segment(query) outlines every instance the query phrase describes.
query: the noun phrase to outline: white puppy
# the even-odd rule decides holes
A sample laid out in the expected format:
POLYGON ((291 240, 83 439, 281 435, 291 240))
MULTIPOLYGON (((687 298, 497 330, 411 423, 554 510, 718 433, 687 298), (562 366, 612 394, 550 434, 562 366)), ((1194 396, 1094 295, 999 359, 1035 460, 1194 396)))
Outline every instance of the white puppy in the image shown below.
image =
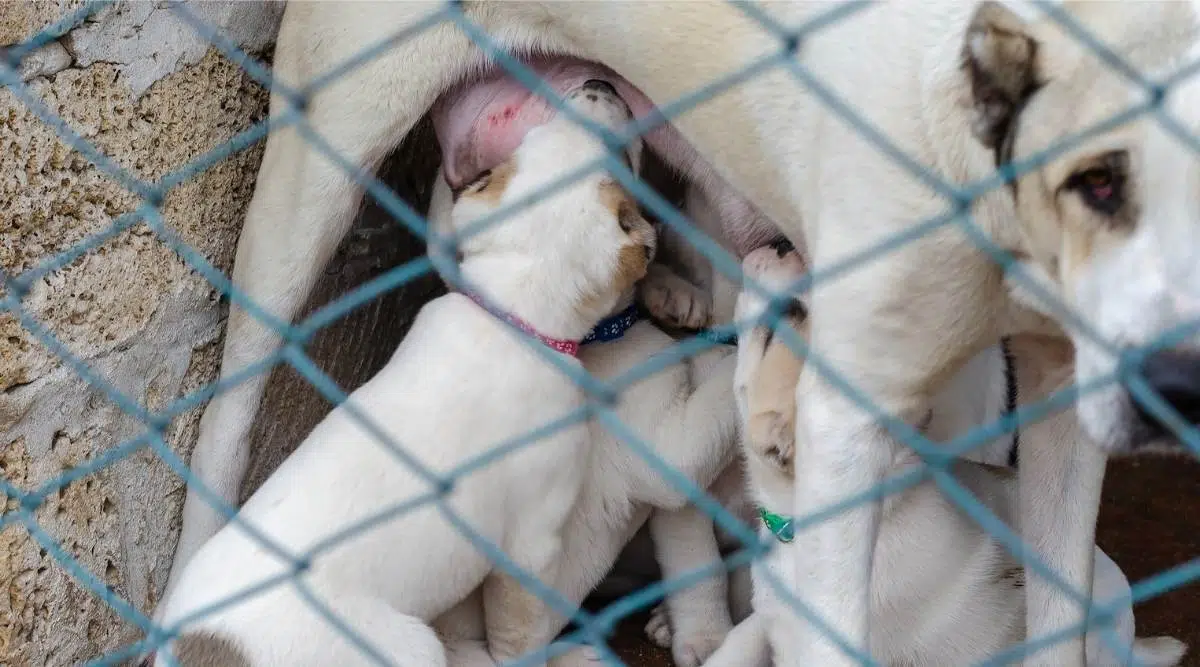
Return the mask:
MULTIPOLYGON (((719 556, 710 518, 687 505, 686 493, 662 476, 637 450, 597 420, 589 424, 590 444, 586 480, 564 528, 558 580, 550 583, 572 603, 581 603, 612 567, 622 549, 656 509, 649 527, 656 537, 656 550, 666 572, 682 572, 719 556)), ((619 386, 615 416, 667 465, 698 486, 705 489, 732 462, 737 450, 737 414, 733 396, 734 348, 720 346, 619 386)), ((621 295, 613 310, 580 345, 579 358, 589 372, 603 381, 620 378, 676 345, 677 341, 639 313, 632 288, 621 295)), ((677 664, 695 667, 719 645, 732 626, 725 602, 723 578, 714 578, 682 593, 676 625, 677 664), (705 604, 711 594, 720 604, 705 604)), ((447 643, 452 667, 491 665, 486 645, 511 642, 494 636, 494 629, 483 620, 494 611, 482 609, 483 598, 476 594, 433 624, 447 643)), ((566 624, 566 618, 543 608, 553 619, 539 632, 533 630, 514 640, 506 652, 518 655, 548 644, 566 624)), ((434 186, 429 218, 437 231, 452 224, 450 191, 440 174, 434 186)), ((578 650, 551 662, 556 665, 587 663, 595 653, 589 650, 578 650)), ((564 177, 570 170, 571 164, 543 163, 545 181, 564 177)))
MULTIPOLYGON (((422 501, 444 491, 445 506, 480 536, 543 582, 555 582, 563 564, 564 526, 588 471, 589 430, 582 422, 556 432, 461 476, 445 489, 400 461, 357 416, 366 415, 382 433, 433 475, 445 478, 497 446, 580 410, 586 397, 575 381, 549 360, 578 365, 572 357, 540 348, 465 294, 453 293, 426 304, 388 365, 326 418, 244 506, 239 516, 289 553, 312 556, 298 582, 381 658, 404 667, 435 667, 446 663, 443 646, 428 624, 484 584, 485 607, 509 610, 538 603, 447 520, 444 510, 422 501), (374 519, 362 532, 343 532, 374 519)), ((656 239, 630 197, 604 172, 596 172, 459 242, 462 276, 490 302, 552 349, 569 352, 644 274, 656 239)), ((295 585, 279 585, 193 620, 191 616, 263 581, 288 573, 290 567, 235 525, 228 525, 203 547, 188 565, 162 613, 165 623, 186 622, 175 645, 185 665, 322 666, 368 664, 368 658, 341 631, 316 612, 295 585)), ((455 231, 548 185, 548 174, 576 168, 602 155, 603 145, 563 116, 529 132, 513 157, 461 190, 452 216, 455 231)), ((628 109, 605 83, 585 83, 568 95, 576 110, 613 128, 628 120, 628 109)), ((541 631, 516 612, 487 619, 499 638, 541 631)))
MULTIPOLYGON (((1024 639, 1024 570, 993 537, 959 510, 930 480, 885 498, 871 586, 872 653, 882 664, 933 667, 974 664, 1024 639)), ((804 364, 768 326, 757 326, 739 338, 736 390, 745 430, 744 455, 751 491, 761 508, 763 536, 774 534, 779 541, 763 560, 754 564, 754 610, 705 665, 709 667, 767 667, 773 651, 779 662, 792 646, 781 621, 795 612, 763 577, 765 571, 781 582, 792 579, 791 550, 795 403, 790 396, 804 364)), ((1177 665, 1187 646, 1171 637, 1134 640, 1133 611, 1126 605, 1117 615, 1114 627, 1122 650, 1115 651, 1096 629, 1086 635, 1087 664, 1097 667, 1138 664, 1148 667, 1177 665), (1138 662, 1128 662, 1129 649, 1138 662)), ((1011 526, 1017 519, 1017 491, 1013 471, 964 459, 953 466, 955 479, 1011 526)), ((953 434, 962 411, 998 375, 983 365, 967 367, 984 371, 953 382, 952 387, 934 398, 925 429, 929 435, 953 434)), ((746 274, 778 294, 803 275, 803 260, 787 248, 763 248, 748 255, 743 264, 746 274)), ((1129 584, 1116 564, 1096 547, 1092 592, 1099 605, 1129 598, 1129 584)), ((765 312, 766 300, 746 289, 737 299, 737 321, 756 319, 765 312)), ((806 334, 806 310, 798 300, 785 313, 785 322, 800 335, 806 334)), ((897 452, 892 471, 901 474, 921 464, 917 454, 906 449, 897 452)), ((996 454, 985 450, 984 459, 996 454)))

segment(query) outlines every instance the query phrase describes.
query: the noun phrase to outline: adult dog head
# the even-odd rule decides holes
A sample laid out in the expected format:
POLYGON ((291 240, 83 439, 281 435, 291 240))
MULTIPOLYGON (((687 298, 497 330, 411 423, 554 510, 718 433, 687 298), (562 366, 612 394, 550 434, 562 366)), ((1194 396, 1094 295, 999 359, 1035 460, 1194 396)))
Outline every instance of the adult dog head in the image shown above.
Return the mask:
MULTIPOLYGON (((964 66, 973 86, 975 135, 995 151, 998 163, 1017 162, 1051 151, 1041 167, 1027 171, 1012 183, 1024 247, 1022 261, 1077 319, 1065 316, 1029 294, 1022 300, 1059 320, 1076 345, 1076 375, 1082 391, 1078 406, 1083 428, 1109 452, 1122 452, 1175 441, 1160 419, 1132 396, 1138 381, 1104 382, 1120 369, 1139 370, 1147 388, 1154 391, 1189 424, 1200 422, 1200 334, 1178 331, 1200 318, 1200 173, 1192 150, 1150 118, 1105 123, 1125 111, 1147 103, 1152 97, 1118 66, 1106 60, 1055 18, 1008 4, 982 2, 965 36, 964 66), (1160 344, 1141 357, 1137 351, 1160 344), (1160 345, 1161 336, 1176 336, 1160 345)), ((1072 21, 1135 71, 1153 73, 1183 57, 1197 37, 1195 9, 1187 2, 1067 3, 1059 7, 1072 21)), ((1197 82, 1168 93, 1168 105, 1188 131, 1200 130, 1200 86, 1197 82)))

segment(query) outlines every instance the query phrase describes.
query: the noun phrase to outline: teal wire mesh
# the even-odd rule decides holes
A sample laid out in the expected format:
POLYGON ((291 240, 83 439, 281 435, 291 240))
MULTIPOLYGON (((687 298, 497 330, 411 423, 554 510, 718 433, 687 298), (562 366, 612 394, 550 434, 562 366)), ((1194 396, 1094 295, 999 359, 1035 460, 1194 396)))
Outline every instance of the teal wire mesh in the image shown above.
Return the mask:
MULTIPOLYGON (((169 5, 179 18, 258 83, 280 95, 291 106, 269 122, 262 121, 153 182, 136 177, 69 126, 22 82, 18 67, 33 51, 77 27, 110 2, 89 2, 0 55, 0 82, 68 146, 141 200, 134 210, 115 217, 109 227, 15 275, 0 269, 0 305, 34 338, 127 415, 141 421, 145 430, 35 488, 21 488, 0 473, 0 492, 14 502, 0 517, 0 530, 21 526, 76 582, 145 634, 143 639, 91 660, 90 665, 115 665, 151 650, 159 650, 189 622, 278 585, 294 585, 310 606, 376 664, 390 663, 315 597, 299 577, 314 559, 339 543, 418 507, 432 505, 494 562, 574 622, 574 628, 550 646, 512 664, 534 664, 582 642, 593 645, 610 664, 622 664, 606 642, 620 621, 709 576, 749 564, 772 548, 693 483, 658 457, 652 446, 621 421, 613 405, 626 387, 724 341, 750 326, 766 325, 833 385, 844 392, 923 458, 923 466, 888 479, 873 490, 794 521, 796 532, 852 507, 932 479, 959 507, 1035 573, 1058 586, 1081 605, 1091 605, 1087 595, 1068 586, 997 517, 954 480, 946 466, 955 457, 1069 405, 1082 393, 1117 380, 1125 383, 1137 401, 1172 429, 1193 454, 1200 455, 1198 434, 1137 376, 1137 356, 1170 345, 1193 333, 1194 326, 1172 331, 1134 355, 1114 376, 1086 387, 1074 386, 946 443, 936 444, 878 408, 788 327, 777 327, 787 300, 742 277, 739 262, 695 227, 679 211, 611 155, 563 177, 535 196, 544 196, 597 169, 607 169, 656 217, 705 254, 716 271, 771 299, 765 314, 751 322, 737 322, 691 337, 616 378, 603 382, 565 363, 529 338, 528 345, 586 390, 586 407, 495 448, 445 475, 434 474, 372 424, 371 416, 344 402, 347 394, 306 355, 305 347, 318 331, 375 299, 436 270, 467 287, 455 268, 423 255, 385 272, 293 324, 275 319, 234 287, 227 277, 167 226, 160 210, 168 192, 286 126, 295 128, 314 149, 346 171, 398 224, 430 245, 452 242, 431 232, 422 216, 385 184, 336 153, 304 116, 305 102, 317 91, 409 37, 438 24, 455 23, 510 74, 617 149, 634 136, 706 102, 710 98, 766 72, 785 71, 900 168, 950 202, 945 211, 844 260, 806 275, 793 289, 801 293, 937 230, 957 226, 1026 287, 1086 333, 1091 329, 1020 270, 1009 253, 994 245, 970 218, 971 202, 1092 136, 1144 114, 1156 114, 1180 140, 1196 148, 1200 143, 1160 110, 1166 90, 1196 68, 1191 66, 1169 81, 1151 81, 1124 62, 1063 11, 1048 3, 1044 11, 1110 66, 1147 91, 1147 100, 1025 159, 1004 165, 983 182, 950 184, 896 146, 794 57, 806 38, 868 8, 872 2, 844 2, 800 26, 783 27, 749 3, 731 2, 778 40, 775 48, 745 67, 660 106, 659 114, 636 123, 620 136, 578 115, 523 65, 500 50, 484 30, 470 21, 455 2, 341 63, 334 63, 299 89, 273 79, 270 70, 179 3, 169 5), (591 419, 599 422, 744 545, 722 560, 645 588, 591 613, 580 609, 521 568, 453 512, 444 500, 457 479, 558 430, 591 419), (237 517, 236 510, 201 485, 163 436, 174 420, 231 386, 281 364, 288 365, 328 400, 350 412, 397 461, 432 483, 431 492, 384 510, 329 537, 305 553, 290 554, 237 517), (117 390, 30 314, 22 302, 36 283, 141 223, 228 300, 279 333, 284 343, 278 352, 249 367, 153 410, 117 390), (264 548, 293 564, 289 571, 167 627, 161 627, 82 565, 36 521, 35 513, 51 494, 147 448, 264 548)), ((1105 627, 1116 610, 1093 604, 1085 623, 1028 641, 991 658, 986 665, 1001 665, 1095 627, 1105 627)), ((1200 557, 1136 583, 1131 594, 1135 604, 1200 579, 1200 557)), ((823 631, 830 631, 817 615, 768 574, 765 579, 794 610, 823 631)), ((533 196, 479 221, 466 235, 496 223, 535 200, 533 196)), ((834 641, 867 665, 877 664, 835 635, 834 641)))

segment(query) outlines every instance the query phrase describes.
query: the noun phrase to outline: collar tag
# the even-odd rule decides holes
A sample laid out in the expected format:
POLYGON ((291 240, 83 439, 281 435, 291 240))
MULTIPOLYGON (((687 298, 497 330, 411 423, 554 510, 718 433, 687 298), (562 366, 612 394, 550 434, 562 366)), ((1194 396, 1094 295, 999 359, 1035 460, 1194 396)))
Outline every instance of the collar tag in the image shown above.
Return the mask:
POLYGON ((787 543, 792 542, 794 535, 792 518, 770 512, 766 509, 760 508, 759 513, 761 519, 766 528, 782 542, 787 543))

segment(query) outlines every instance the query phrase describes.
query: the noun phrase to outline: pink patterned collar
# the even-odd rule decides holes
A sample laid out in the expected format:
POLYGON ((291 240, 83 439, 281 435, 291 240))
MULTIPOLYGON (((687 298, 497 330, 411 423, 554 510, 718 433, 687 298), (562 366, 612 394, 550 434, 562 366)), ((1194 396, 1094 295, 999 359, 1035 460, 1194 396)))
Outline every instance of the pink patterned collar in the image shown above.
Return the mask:
POLYGON ((580 343, 577 341, 555 338, 541 334, 525 321, 513 315, 495 309, 484 303, 475 293, 464 292, 465 295, 486 311, 496 317, 504 319, 524 332, 534 337, 548 347, 558 352, 574 357, 578 355, 580 343))

